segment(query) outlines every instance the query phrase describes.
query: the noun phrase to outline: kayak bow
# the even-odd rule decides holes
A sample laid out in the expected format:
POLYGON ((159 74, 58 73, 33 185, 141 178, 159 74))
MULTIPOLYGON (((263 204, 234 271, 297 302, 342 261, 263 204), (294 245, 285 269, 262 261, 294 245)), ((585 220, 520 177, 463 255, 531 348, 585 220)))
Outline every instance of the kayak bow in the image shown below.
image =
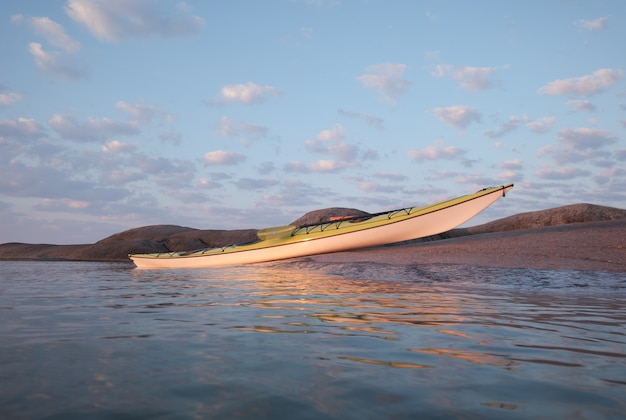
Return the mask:
POLYGON ((378 213, 373 215, 341 218, 324 223, 299 227, 290 225, 262 229, 257 232, 259 240, 255 242, 189 251, 146 254, 130 254, 130 258, 138 268, 184 268, 250 264, 382 245, 424 237, 441 233, 457 227, 475 216, 513 188, 513 183, 503 186, 486 188, 475 193, 427 206, 405 208, 378 213))

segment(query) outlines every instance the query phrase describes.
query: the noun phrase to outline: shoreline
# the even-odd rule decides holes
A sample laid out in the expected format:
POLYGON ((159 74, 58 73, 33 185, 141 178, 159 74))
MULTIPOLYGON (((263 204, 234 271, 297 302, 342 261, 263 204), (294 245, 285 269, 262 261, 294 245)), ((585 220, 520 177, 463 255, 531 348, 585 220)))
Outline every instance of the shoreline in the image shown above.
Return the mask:
MULTIPOLYGON (((507 231, 503 232, 471 233, 460 232, 456 237, 454 231, 440 239, 410 241, 405 243, 302 257, 283 261, 308 261, 321 264, 338 263, 343 264, 367 262, 396 265, 449 264, 501 268, 626 272, 626 219, 573 223, 560 225, 507 231)), ((111 262, 132 264, 129 260, 117 259, 80 259, 64 258, 53 253, 49 256, 27 257, 7 257, 0 252, 0 261, 56 261, 111 262)), ((81 245, 43 245, 11 244, 16 246, 21 245, 30 249, 40 247, 69 247, 79 249, 81 245)))
MULTIPOLYGON (((626 210, 584 203, 518 214, 476 226, 455 229, 436 235, 384 246, 308 256, 285 261, 305 260, 322 263, 347 263, 370 262, 403 265, 436 263, 511 268, 626 272, 626 210)), ((218 247, 258 240, 257 229, 225 230, 205 230, 173 225, 151 225, 132 229, 112 235, 93 244, 67 245, 12 243, 0 244, 0 261, 76 261, 132 263, 127 256, 132 253, 148 253, 175 252, 218 247)), ((315 220, 360 211, 355 209, 331 208, 308 213, 300 219, 314 216, 315 220)))
POLYGON ((476 234, 426 242, 390 246, 310 256, 309 260, 320 263, 345 263, 372 262, 399 265, 422 264, 454 264, 489 267, 535 269, 626 272, 626 220, 614 220, 577 223, 528 229, 476 234))

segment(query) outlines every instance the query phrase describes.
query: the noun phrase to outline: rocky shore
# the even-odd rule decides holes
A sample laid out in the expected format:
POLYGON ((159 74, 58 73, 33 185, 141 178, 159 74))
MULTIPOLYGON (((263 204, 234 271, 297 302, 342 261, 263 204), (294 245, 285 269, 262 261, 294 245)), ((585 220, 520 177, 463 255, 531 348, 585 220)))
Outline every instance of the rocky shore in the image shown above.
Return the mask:
MULTIPOLYGON (((626 210, 590 204, 575 204, 539 211, 519 214, 474 227, 456 229, 434 236, 385 247, 315 256, 310 258, 322 262, 343 262, 376 261, 401 264, 422 263, 457 263, 475 265, 533 268, 626 271, 626 210)), ((233 230, 203 230, 171 225, 158 225, 137 228, 118 233, 92 244, 76 245, 61 245, 10 243, 0 245, 0 260, 128 261, 128 253, 143 253, 179 251, 221 246, 255 240, 257 229, 233 230)), ((290 224, 300 225, 325 221, 337 216, 359 216, 368 214, 357 209, 331 208, 308 213, 290 224)))

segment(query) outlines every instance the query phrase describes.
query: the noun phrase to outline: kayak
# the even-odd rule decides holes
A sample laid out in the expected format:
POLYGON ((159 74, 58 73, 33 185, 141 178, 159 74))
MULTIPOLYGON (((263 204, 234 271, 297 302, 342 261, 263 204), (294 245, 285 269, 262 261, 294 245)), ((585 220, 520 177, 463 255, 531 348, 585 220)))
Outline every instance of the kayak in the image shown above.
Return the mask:
POLYGON ((384 245, 438 234, 454 228, 466 222, 488 207, 514 187, 512 183, 507 185, 486 188, 477 192, 431 205, 405 208, 363 216, 336 218, 323 223, 303 226, 281 226, 262 229, 257 232, 258 240, 253 242, 190 251, 143 254, 130 254, 129 257, 138 269, 165 268, 189 268, 252 264, 354 249, 384 245))

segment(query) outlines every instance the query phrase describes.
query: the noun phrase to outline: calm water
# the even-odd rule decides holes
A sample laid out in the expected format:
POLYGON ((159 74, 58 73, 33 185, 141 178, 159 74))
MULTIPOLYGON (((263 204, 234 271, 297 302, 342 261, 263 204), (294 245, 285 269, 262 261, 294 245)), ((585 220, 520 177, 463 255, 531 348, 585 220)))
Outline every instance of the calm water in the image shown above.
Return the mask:
POLYGON ((140 271, 122 263, 0 262, 0 418, 287 418, 463 418, 525 418, 620 419, 626 416, 626 275, 617 273, 495 269, 447 265, 393 266, 378 264, 320 265, 305 261, 232 268, 140 271))

